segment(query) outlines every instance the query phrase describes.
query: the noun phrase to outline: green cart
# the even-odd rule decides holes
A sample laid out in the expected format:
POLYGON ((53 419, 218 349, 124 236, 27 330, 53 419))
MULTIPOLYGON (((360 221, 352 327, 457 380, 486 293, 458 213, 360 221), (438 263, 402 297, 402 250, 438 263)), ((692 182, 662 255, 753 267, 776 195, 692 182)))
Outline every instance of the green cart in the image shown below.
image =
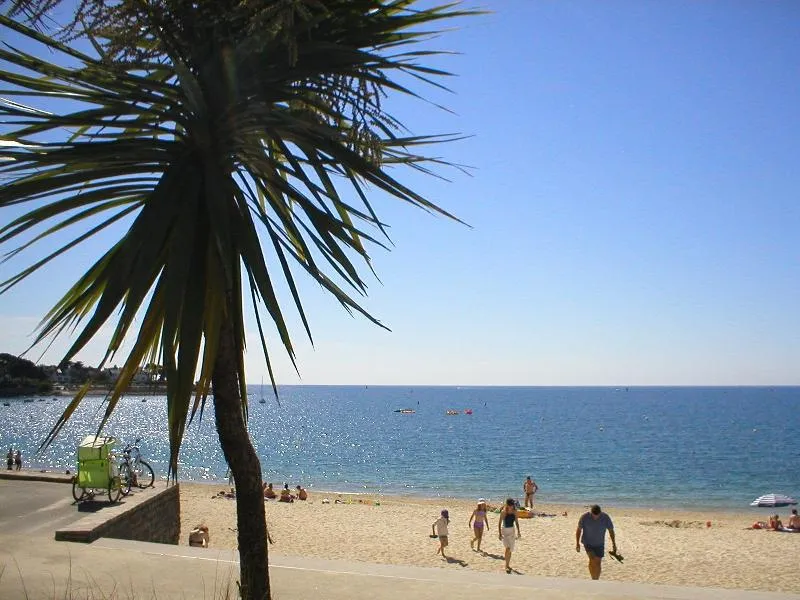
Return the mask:
POLYGON ((122 493, 121 482, 112 450, 116 442, 114 437, 89 435, 82 440, 78 448, 78 466, 77 473, 73 479, 72 492, 76 502, 93 499, 97 495, 107 493, 110 501, 114 502, 118 501, 122 493))

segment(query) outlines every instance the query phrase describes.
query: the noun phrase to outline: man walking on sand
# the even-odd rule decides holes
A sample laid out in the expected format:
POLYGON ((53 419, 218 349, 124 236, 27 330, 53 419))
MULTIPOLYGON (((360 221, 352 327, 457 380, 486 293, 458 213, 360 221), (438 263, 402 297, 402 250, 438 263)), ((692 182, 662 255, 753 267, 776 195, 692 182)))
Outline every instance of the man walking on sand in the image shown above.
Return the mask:
POLYGON ((529 475, 525 481, 524 480, 523 488, 525 495, 524 507, 527 508, 533 509, 533 503, 534 495, 538 489, 538 485, 531 478, 529 475))
POLYGON ((576 531, 576 551, 580 553, 580 546, 582 541, 589 561, 588 566, 590 575, 593 580, 599 580, 602 566, 601 562, 604 555, 605 534, 607 530, 612 543, 612 555, 617 554, 617 549, 613 524, 609 516, 602 512, 599 505, 593 505, 589 511, 580 517, 576 531))

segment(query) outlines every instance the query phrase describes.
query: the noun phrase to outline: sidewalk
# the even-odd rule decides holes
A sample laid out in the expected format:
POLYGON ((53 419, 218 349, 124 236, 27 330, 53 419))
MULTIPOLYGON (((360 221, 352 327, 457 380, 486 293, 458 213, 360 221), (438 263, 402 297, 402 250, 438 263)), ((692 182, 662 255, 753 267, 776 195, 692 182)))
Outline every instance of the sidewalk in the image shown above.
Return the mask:
POLYGON ((23 481, 36 481, 56 483, 71 483, 73 479, 73 475, 60 472, 46 471, 47 470, 36 471, 24 469, 19 471, 13 470, 0 470, 0 479, 23 481))
MULTIPOLYGON (((1 539, 0 564, 6 565, 0 580, 4 600, 69 598, 77 600, 86 598, 123 599, 224 599, 226 590, 230 590, 230 598, 236 598, 235 580, 238 576, 237 556, 235 552, 109 539, 103 538, 91 544, 76 544, 42 539, 1 539)), ((274 600, 290 598, 313 598, 321 600, 370 600, 377 598, 388 600, 439 600, 451 598, 462 600, 484 600, 488 597, 501 597, 505 600, 539 599, 544 600, 800 600, 800 595, 598 581, 549 578, 362 563, 344 561, 273 556, 270 569, 274 600)))

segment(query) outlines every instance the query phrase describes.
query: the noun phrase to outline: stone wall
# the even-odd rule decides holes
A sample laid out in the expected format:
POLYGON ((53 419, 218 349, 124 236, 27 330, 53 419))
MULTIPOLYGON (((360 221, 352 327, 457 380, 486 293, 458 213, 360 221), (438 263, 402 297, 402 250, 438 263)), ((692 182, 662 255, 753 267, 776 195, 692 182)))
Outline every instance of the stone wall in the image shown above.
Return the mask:
POLYGON ((117 504, 105 507, 65 528, 56 531, 55 539, 61 541, 91 542, 102 537, 172 544, 178 544, 180 533, 180 511, 179 484, 174 484, 162 489, 163 483, 157 483, 155 488, 136 490, 117 504))

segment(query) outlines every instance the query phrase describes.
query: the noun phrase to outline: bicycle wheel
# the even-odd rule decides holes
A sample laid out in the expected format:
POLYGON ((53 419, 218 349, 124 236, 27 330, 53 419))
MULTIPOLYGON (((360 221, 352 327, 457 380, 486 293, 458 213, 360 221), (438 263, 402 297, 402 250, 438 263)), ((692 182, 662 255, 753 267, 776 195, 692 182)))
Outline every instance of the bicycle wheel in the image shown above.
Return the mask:
POLYGON ((119 468, 119 474, 120 480, 121 492, 123 496, 127 496, 131 490, 132 478, 130 468, 128 464, 122 464, 119 468))
POLYGON ((134 466, 135 481, 139 488, 143 489, 152 486, 154 481, 154 474, 153 470, 149 464, 143 460, 138 460, 134 466))
POLYGON ((86 490, 78 485, 78 479, 77 475, 73 478, 72 489, 72 495, 76 502, 81 501, 86 495, 86 490))
POLYGON ((121 484, 120 479, 117 475, 117 477, 112 477, 109 481, 108 491, 107 489, 109 499, 112 504, 118 501, 121 495, 121 484))

